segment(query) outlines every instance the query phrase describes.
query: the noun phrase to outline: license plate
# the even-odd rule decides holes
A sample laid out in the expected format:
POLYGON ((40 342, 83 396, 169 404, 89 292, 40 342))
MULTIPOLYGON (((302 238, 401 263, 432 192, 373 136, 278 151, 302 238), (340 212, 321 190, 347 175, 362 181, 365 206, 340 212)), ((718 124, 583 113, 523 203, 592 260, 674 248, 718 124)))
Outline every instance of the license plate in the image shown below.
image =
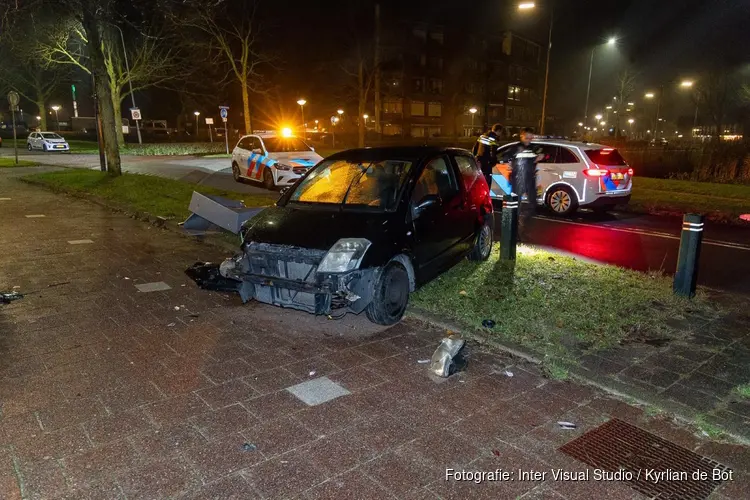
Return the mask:
POLYGON ((624 178, 624 174, 620 173, 612 173, 611 176, 612 180, 623 180, 624 178))
POLYGON ((65 147, 62 145, 56 145, 55 148, 62 149, 65 147))

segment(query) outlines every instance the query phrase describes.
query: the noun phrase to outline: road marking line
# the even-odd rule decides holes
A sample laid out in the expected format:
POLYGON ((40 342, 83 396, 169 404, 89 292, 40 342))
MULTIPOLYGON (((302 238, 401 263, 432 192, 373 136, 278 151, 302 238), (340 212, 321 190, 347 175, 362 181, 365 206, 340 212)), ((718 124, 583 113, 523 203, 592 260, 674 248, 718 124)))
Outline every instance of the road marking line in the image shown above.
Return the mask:
POLYGON ((89 244, 94 243, 93 240, 87 239, 82 239, 80 240, 69 240, 68 243, 72 245, 85 244, 89 244))
MULTIPOLYGON (((608 224, 600 225, 590 224, 563 220, 542 216, 536 216, 536 218, 552 222, 595 228, 602 228, 613 231, 622 232, 675 240, 680 240, 680 236, 661 232, 645 230, 636 228, 619 228, 608 224)), ((702 244, 723 247, 738 250, 750 251, 750 246, 737 243, 708 239, 704 239, 702 244)))
POLYGON ((30 215, 25 215, 26 218, 43 218, 46 216, 42 214, 32 214, 30 215))
POLYGON ((1 199, 0 197, 0 201, 9 201, 12 199, 8 197, 2 197, 1 199))

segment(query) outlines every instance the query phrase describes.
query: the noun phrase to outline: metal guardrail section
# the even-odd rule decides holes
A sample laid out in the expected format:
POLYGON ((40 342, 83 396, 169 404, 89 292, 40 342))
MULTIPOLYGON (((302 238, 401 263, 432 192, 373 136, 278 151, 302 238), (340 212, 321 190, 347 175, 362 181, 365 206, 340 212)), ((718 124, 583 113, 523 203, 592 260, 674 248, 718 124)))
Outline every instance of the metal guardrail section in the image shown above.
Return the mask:
POLYGON ((204 195, 197 192, 193 192, 189 208, 192 213, 182 224, 183 229, 190 234, 199 235, 207 232, 223 230, 238 234, 244 222, 256 215, 266 207, 247 208, 241 202, 217 196, 204 195))

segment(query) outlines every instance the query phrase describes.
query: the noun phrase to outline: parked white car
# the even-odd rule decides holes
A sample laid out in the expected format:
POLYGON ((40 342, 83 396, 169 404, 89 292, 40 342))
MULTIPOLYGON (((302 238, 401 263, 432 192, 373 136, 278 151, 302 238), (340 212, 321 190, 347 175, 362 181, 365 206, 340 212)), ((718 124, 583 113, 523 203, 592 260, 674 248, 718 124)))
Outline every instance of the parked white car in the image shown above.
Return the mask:
POLYGON ((63 137, 56 133, 52 132, 31 132, 27 138, 27 149, 30 151, 34 150, 51 151, 70 151, 69 144, 63 137))
MULTIPOLYGON (((544 157, 537 165, 537 203, 546 206, 558 215, 567 215, 576 211, 579 207, 600 211, 612 210, 616 205, 628 203, 631 198, 633 171, 616 149, 598 144, 538 138, 531 143, 531 147, 544 157)), ((502 146, 498 151, 499 162, 493 170, 491 192, 492 198, 501 198, 512 191, 510 183, 511 175, 510 165, 502 160, 508 158, 511 150, 517 146, 518 142, 502 146)))
POLYGON ((232 171, 234 179, 238 182, 245 179, 261 183, 268 189, 293 185, 299 177, 323 159, 314 149, 301 139, 297 137, 272 134, 255 134, 244 136, 239 140, 232 153, 232 171))

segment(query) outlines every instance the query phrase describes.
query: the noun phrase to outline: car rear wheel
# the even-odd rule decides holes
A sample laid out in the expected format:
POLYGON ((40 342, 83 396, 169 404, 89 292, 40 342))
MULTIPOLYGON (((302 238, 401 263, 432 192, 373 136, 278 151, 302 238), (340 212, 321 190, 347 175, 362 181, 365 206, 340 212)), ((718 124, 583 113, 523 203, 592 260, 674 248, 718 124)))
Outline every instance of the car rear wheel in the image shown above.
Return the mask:
POLYGON ((32 147, 30 143, 27 143, 27 149, 28 151, 32 151, 32 147))
POLYGON ((381 325, 392 325, 401 320, 408 304, 410 287, 408 274, 405 268, 399 263, 391 262, 385 268, 376 282, 372 300, 365 310, 367 318, 372 322, 381 325))
POLYGON ((275 186, 273 178, 273 175, 271 171, 268 167, 264 167, 263 178, 263 184, 266 189, 272 190, 276 187, 275 186))
POLYGON ((232 172, 233 178, 236 182, 240 182, 241 180, 240 174, 240 170, 238 165, 235 161, 232 164, 232 172))
POLYGON ((468 256, 468 260, 479 261, 484 261, 488 259, 491 253, 493 241, 493 217, 491 214, 486 216, 484 223, 480 228, 477 235, 475 244, 468 256))
POLYGON ((555 186, 548 193, 546 201, 546 205, 557 215, 569 215, 573 213, 577 210, 577 203, 576 196, 570 188, 566 186, 555 186))

